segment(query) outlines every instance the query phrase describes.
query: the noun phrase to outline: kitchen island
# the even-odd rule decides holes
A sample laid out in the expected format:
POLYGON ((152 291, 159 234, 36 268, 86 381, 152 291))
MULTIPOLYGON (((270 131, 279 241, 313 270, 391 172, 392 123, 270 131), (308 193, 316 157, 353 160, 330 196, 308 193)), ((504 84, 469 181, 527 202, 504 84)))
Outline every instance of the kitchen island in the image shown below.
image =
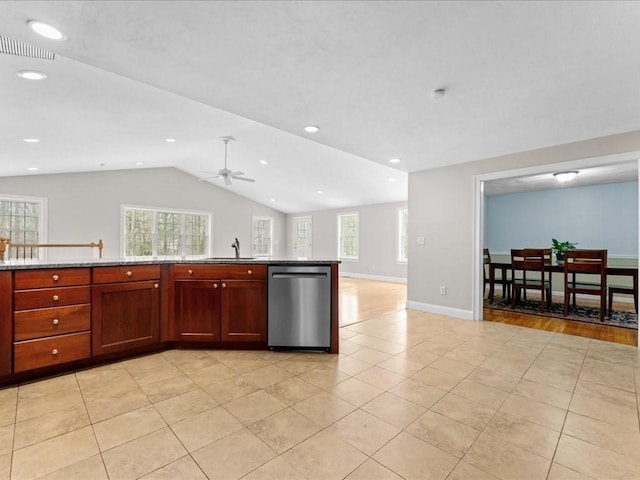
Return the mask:
POLYGON ((317 260, 311 261, 220 258, 186 260, 181 258, 149 260, 9 261, 0 263, 0 384, 8 384, 150 352, 174 348, 267 349, 267 269, 271 266, 328 266, 331 272, 330 353, 338 353, 338 260, 317 260))

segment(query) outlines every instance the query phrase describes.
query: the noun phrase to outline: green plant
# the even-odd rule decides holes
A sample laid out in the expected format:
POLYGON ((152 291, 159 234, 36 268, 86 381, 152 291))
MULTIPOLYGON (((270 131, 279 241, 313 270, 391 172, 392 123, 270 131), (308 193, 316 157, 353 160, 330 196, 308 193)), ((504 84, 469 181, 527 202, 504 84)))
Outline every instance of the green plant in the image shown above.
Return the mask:
POLYGON ((556 255, 564 255, 564 252, 568 250, 575 250, 577 243, 570 242, 568 241, 560 242, 556 239, 552 237, 552 249, 556 255))

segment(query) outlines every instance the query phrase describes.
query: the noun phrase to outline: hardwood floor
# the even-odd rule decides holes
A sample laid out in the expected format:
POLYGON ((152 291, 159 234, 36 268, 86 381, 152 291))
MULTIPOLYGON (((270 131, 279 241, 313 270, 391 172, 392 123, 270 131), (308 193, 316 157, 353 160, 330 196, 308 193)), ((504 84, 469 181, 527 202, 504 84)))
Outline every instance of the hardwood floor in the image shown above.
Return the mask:
MULTIPOLYGON (((401 284, 375 281, 346 277, 340 277, 340 326, 344 326, 385 315, 404 311, 406 307, 406 284, 401 284)), ((638 346, 638 334, 637 330, 586 323, 541 316, 486 309, 484 309, 484 320, 561 333, 629 345, 638 346)), ((631 303, 628 308, 634 309, 631 303)))

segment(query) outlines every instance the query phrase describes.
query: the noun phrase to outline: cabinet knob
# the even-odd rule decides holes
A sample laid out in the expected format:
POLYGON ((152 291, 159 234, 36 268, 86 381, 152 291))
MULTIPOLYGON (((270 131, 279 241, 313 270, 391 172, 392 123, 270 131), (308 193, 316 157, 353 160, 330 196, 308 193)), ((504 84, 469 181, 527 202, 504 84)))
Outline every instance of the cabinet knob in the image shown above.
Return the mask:
POLYGON ((57 281, 59 280, 59 276, 57 275, 53 275, 52 278, 53 281, 57 281))
POLYGON ((57 295, 53 295, 52 299, 53 301, 57 301, 59 300, 59 296, 57 295))
POLYGON ((248 272, 249 275, 253 275, 251 274, 253 273, 251 269, 249 269, 248 272))
POLYGON ((155 289, 159 288, 159 284, 157 283, 155 283, 154 286, 154 288, 157 288, 155 289))
POLYGON ((52 349, 51 353, 52 355, 56 355, 58 354, 58 350, 59 349, 56 348, 52 349))
POLYGON ((55 318, 52 320, 52 324, 54 325, 58 325, 59 323, 59 319, 55 318))
POLYGON ((132 271, 127 271, 126 274, 129 278, 130 277, 132 276, 132 271))
POLYGON ((227 287, 226 283, 222 283, 222 288, 226 288, 227 287))
POLYGON ((191 275, 193 275, 193 270, 189 269, 191 270, 188 270, 188 274, 191 275))
POLYGON ((218 284, 216 283, 215 282, 213 286, 215 290, 216 289, 218 288, 218 284))

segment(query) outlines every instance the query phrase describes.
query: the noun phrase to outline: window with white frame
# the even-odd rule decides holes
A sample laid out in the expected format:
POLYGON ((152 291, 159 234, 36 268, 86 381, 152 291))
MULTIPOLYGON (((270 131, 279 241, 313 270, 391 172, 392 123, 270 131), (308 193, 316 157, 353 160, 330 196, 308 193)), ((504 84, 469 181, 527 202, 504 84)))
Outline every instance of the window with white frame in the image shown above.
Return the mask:
POLYGON ((124 206, 123 211, 123 217, 124 257, 160 257, 164 256, 205 257, 210 254, 210 236, 212 220, 212 213, 124 206))
POLYGON ((346 214, 338 215, 338 251, 339 258, 357 260, 359 257, 359 213, 353 213, 351 214, 346 214))
POLYGON ((400 262, 407 262, 408 258, 408 209, 398 209, 398 245, 397 260, 400 262))
MULTIPOLYGON (((44 223, 46 211, 46 199, 33 197, 11 196, 4 196, 0 195, 0 237, 9 239, 12 244, 31 244, 44 243, 46 239, 44 237, 44 223)), ((6 259, 15 258, 18 251, 15 249, 7 249, 5 256, 6 259)), ((34 252, 34 256, 40 258, 44 254, 44 250, 41 252, 34 252)))
POLYGON ((273 219, 270 217, 262 217, 254 216, 252 224, 252 235, 253 239, 252 244, 252 256, 257 257, 268 257, 272 256, 273 247, 272 246, 273 241, 272 234, 273 219))

